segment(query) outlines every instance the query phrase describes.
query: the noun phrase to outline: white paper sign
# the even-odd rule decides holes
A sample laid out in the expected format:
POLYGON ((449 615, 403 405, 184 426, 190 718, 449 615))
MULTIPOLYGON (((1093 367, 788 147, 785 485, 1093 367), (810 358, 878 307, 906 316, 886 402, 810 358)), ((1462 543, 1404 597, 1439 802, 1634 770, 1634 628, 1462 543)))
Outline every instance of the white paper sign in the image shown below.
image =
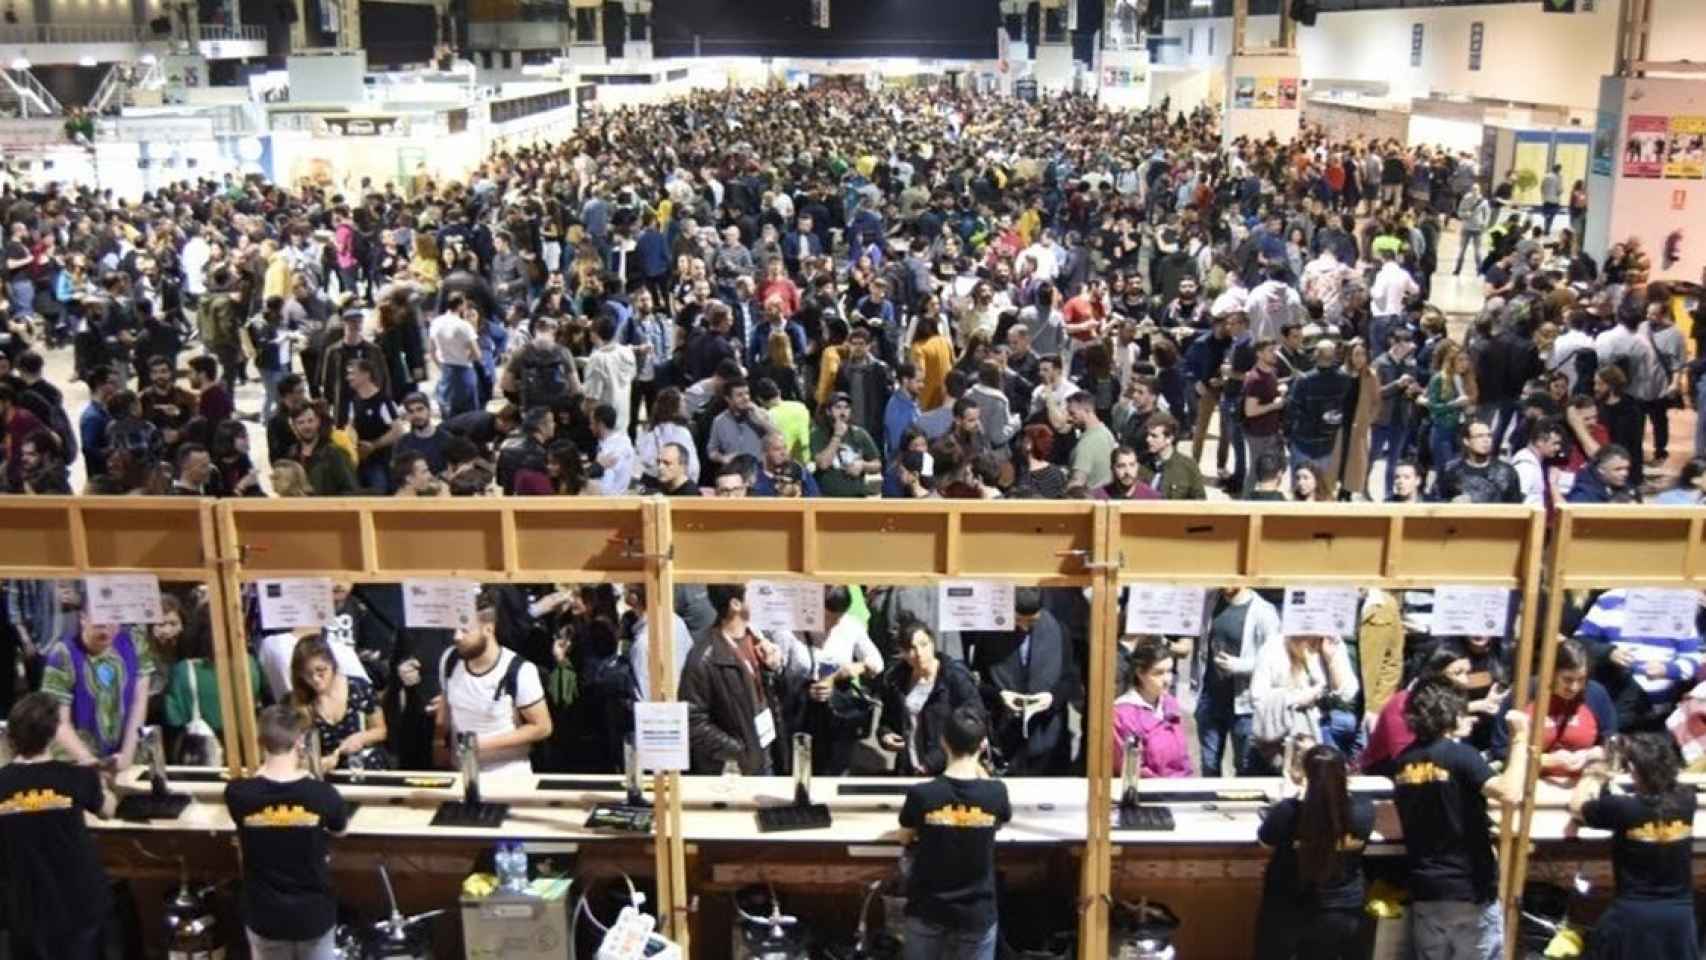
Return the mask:
POLYGON ((687 704, 683 702, 652 702, 642 701, 634 703, 636 759, 639 769, 656 771, 663 770, 684 771, 689 769, 689 733, 687 704))
POLYGON ((412 628, 464 629, 475 622, 475 594, 478 586, 472 581, 460 579, 406 579, 402 584, 405 627, 412 628))
POLYGON ((1698 595, 1695 591, 1676 589, 1630 589, 1625 592, 1624 617, 1621 634, 1625 639, 1635 637, 1678 640, 1690 640, 1696 637, 1696 614, 1699 604, 1698 595))
POLYGON ((1442 585, 1435 590, 1431 628, 1432 636, 1504 636, 1509 629, 1510 593, 1507 588, 1458 585, 1442 585))
POLYGON ((744 594, 750 624, 755 628, 766 631, 780 630, 821 632, 825 629, 824 588, 818 582, 754 580, 748 583, 744 594))
POLYGON ((1282 617, 1282 633, 1287 636, 1301 635, 1348 636, 1354 633, 1357 621, 1358 591, 1355 587, 1304 587, 1285 587, 1284 607, 1282 617))
POLYGON ((331 578, 290 578, 259 581, 257 585, 260 612, 263 628, 270 631, 284 631, 300 627, 319 628, 331 621, 334 614, 333 590, 331 578))
POLYGON ((1203 588, 1150 583, 1136 583, 1128 588, 1124 633, 1131 635, 1197 636, 1201 633, 1205 599, 1203 588))
POLYGON ((123 574, 119 575, 89 575, 84 578, 86 598, 86 612, 91 621, 107 625, 160 623, 163 618, 159 580, 153 574, 123 574))
POLYGON ((938 629, 943 631, 976 630, 1012 630, 1015 626, 1015 589, 1012 584, 987 581, 943 581, 938 584, 938 629))

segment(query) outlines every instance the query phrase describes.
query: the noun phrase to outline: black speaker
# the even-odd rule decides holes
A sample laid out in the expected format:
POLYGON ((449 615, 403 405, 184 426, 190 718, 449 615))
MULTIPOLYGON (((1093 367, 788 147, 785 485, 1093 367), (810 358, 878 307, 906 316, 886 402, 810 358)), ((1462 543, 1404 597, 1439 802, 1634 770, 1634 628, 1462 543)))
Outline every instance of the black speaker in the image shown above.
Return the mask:
POLYGON ((160 16, 150 20, 149 25, 152 32, 155 36, 168 36, 171 32, 172 28, 170 19, 166 16, 160 16))
POLYGON ((1021 14, 1009 14, 1004 17, 1004 24, 1009 41, 1013 43, 1022 43, 1024 38, 1025 15, 1021 14))
POLYGON ((1144 32, 1152 34, 1160 34, 1164 31, 1165 11, 1165 0, 1148 0, 1142 19, 1142 25, 1144 32))
POLYGON ((1290 11, 1291 18, 1301 25, 1311 27, 1316 24, 1319 8, 1318 0, 1293 0, 1290 11))
POLYGON ((279 20, 286 24, 295 24, 298 20, 298 10, 293 0, 280 0, 277 4, 277 12, 279 20))

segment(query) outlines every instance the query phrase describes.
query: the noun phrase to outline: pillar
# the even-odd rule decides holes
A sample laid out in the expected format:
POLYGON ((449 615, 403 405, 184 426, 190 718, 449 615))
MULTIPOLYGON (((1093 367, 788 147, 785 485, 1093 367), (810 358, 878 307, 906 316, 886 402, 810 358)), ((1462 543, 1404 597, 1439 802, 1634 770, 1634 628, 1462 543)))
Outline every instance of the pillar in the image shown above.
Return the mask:
POLYGON ((1611 244, 1637 237, 1652 263, 1651 278, 1701 282, 1706 261, 1706 157, 1706 79, 1608 76, 1602 79, 1597 124, 1589 159, 1587 219, 1583 238, 1584 250, 1597 260, 1603 258, 1611 244))

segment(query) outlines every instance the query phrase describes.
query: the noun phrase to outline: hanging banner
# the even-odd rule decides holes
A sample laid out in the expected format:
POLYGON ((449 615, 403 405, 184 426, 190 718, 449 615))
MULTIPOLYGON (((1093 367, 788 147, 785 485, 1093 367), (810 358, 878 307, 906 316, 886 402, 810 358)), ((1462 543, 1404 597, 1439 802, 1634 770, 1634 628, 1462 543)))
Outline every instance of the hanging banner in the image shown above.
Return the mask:
POLYGON ((1484 37, 1485 27, 1483 22, 1475 22, 1471 24, 1469 47, 1469 71, 1476 72, 1481 71, 1484 43, 1484 37))
POLYGON ((1669 131, 1664 176, 1669 179, 1699 179, 1706 175, 1706 116, 1672 116, 1669 121, 1669 131))

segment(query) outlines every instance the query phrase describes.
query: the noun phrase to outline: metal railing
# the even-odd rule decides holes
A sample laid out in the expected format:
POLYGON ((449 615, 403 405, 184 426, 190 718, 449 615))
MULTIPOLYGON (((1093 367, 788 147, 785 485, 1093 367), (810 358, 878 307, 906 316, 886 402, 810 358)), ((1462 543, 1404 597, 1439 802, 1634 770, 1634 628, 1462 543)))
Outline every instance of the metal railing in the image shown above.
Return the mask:
POLYGON ((0 69, 0 79, 16 99, 20 118, 57 116, 63 113, 63 107, 50 91, 37 80, 29 70, 0 69))
MULTIPOLYGON (((166 42, 174 37, 157 35, 150 26, 129 24, 50 23, 0 25, 0 44, 60 43, 65 44, 166 42)), ((265 42, 265 29, 258 26, 240 26, 236 27, 201 25, 198 40, 223 42, 244 41, 265 42)))

